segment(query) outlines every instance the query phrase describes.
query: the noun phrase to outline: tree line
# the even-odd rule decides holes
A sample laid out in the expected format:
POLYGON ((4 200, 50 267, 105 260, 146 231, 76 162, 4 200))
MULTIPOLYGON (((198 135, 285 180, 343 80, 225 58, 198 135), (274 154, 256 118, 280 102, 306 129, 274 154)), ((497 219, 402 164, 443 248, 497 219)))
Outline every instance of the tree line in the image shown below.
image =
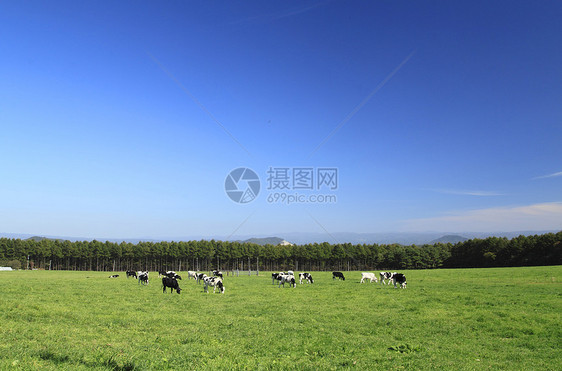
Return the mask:
POLYGON ((291 269, 301 271, 346 270, 381 270, 485 267, 548 265, 562 265, 562 232, 512 238, 496 237, 469 240, 455 244, 443 243, 418 245, 382 244, 331 244, 327 242, 288 246, 260 245, 249 243, 209 240, 178 242, 140 242, 136 244, 125 242, 118 243, 96 241, 28 240, 0 238, 0 266, 11 266, 16 269, 89 270, 97 271, 156 270, 187 270, 208 271, 212 269, 231 270, 246 270, 279 271, 291 269))

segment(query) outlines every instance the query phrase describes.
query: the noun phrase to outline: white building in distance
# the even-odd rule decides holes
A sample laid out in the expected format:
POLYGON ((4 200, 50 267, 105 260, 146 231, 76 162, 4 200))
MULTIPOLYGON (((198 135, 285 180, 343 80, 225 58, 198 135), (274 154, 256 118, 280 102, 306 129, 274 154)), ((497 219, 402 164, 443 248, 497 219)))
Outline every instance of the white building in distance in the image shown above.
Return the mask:
POLYGON ((278 244, 281 246, 294 246, 294 244, 289 242, 285 240, 283 240, 278 244))

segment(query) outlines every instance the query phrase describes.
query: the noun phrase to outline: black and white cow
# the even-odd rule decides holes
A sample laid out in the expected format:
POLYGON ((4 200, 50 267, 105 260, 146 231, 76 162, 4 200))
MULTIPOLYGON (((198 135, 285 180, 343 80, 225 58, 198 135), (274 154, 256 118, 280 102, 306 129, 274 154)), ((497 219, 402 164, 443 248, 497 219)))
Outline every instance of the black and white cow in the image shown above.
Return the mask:
POLYGON ((275 284, 275 281, 279 281, 281 280, 281 276, 286 274, 284 272, 281 272, 277 273, 272 273, 272 284, 275 284))
POLYGON ((338 278, 338 279, 346 281, 345 280, 345 278, 342 272, 332 272, 333 278, 334 279, 338 278))
POLYGON ((295 275, 291 275, 285 274, 287 275, 283 275, 279 276, 281 277, 278 288, 279 287, 283 284, 283 288, 285 283, 287 283, 294 288, 296 288, 296 280, 294 276, 295 275))
POLYGON ((213 276, 220 277, 222 280, 223 278, 223 273, 219 270, 212 270, 212 272, 213 276))
POLYGON ((362 276, 360 282, 361 283, 363 283, 365 280, 369 280, 370 283, 375 282, 377 282, 377 279, 374 273, 366 272, 362 272, 362 276))
POLYGON ((204 287, 204 291, 208 293, 208 287, 211 286, 213 287, 213 293, 215 293, 217 288, 219 288, 220 293, 224 293, 225 292, 225 288, 222 279, 219 277, 206 277, 204 280, 205 285, 204 287))
POLYGON ((172 294, 175 289, 178 294, 180 294, 181 290, 179 286, 179 284, 175 278, 166 277, 162 277, 163 293, 167 292, 166 291, 166 288, 169 287, 171 288, 171 292, 172 294))
POLYGON ((396 284, 398 283, 401 289, 402 288, 406 288, 407 283, 406 281, 406 277, 404 274, 400 273, 394 273, 392 276, 392 281, 395 288, 397 287, 396 284))
POLYGON ((299 273, 299 280, 300 284, 303 284, 303 280, 306 280, 308 284, 309 283, 314 283, 312 276, 308 273, 299 273))
POLYGON ((135 271, 126 271, 126 276, 127 278, 132 277, 134 277, 136 280, 137 276, 137 275, 135 271))
POLYGON ((120 275, 117 274, 109 276, 109 278, 118 278, 119 276, 120 275))
POLYGON ((142 275, 140 274, 144 274, 148 275, 148 271, 137 271, 136 273, 137 277, 138 280, 138 276, 142 275))
POLYGON ((147 270, 146 272, 137 272, 137 275, 139 284, 143 284, 148 285, 149 283, 149 278, 147 270))
POLYGON ((178 279, 180 280, 182 279, 180 275, 176 274, 176 272, 172 271, 168 271, 164 274, 166 277, 178 279))
POLYGON ((395 271, 394 273, 388 272, 380 272, 380 283, 386 285, 387 283, 389 284, 392 278, 393 274, 397 273, 395 271))
POLYGON ((198 284, 200 284, 202 280, 203 281, 208 277, 207 275, 203 273, 199 273, 198 275, 197 273, 197 280, 198 284))

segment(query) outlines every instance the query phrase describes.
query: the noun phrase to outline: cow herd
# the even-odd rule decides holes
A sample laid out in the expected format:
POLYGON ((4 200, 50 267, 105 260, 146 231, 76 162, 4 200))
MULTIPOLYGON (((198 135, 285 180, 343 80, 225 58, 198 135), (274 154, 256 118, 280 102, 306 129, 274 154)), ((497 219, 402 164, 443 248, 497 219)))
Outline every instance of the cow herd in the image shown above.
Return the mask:
MULTIPOLYGON (((380 283, 386 285, 392 282, 395 288, 397 287, 397 283, 400 288, 406 288, 406 284, 407 284, 405 275, 401 273, 393 272, 379 272, 380 279, 380 283)), ((373 282, 377 282, 377 276, 373 273, 367 272, 363 272, 360 282, 361 284, 367 280, 371 283, 373 282)))
MULTIPOLYGON (((394 287, 406 288, 406 277, 404 274, 395 272, 379 272, 380 280, 380 284, 386 285, 387 284, 393 283, 394 287)), ((373 282, 377 282, 377 278, 375 273, 367 272, 362 272, 360 283, 364 283, 366 281, 373 282)), ((341 272, 333 272, 333 279, 339 278, 345 280, 341 272)))
MULTIPOLYGON (((210 276, 194 271, 188 271, 188 280, 193 279, 200 285, 202 281, 204 285, 204 292, 208 293, 211 286, 214 292, 224 293, 225 291, 222 272, 218 270, 212 270, 210 276)), ((169 287, 172 294, 175 290, 180 295, 181 289, 177 280, 182 280, 182 277, 173 271, 159 271, 159 275, 162 279, 162 288, 164 294, 169 287)), ((388 284, 393 283, 394 287, 406 288, 406 278, 404 274, 395 272, 379 272, 380 284, 388 284)), ((272 273, 272 284, 285 287, 286 284, 295 289, 297 280, 293 271, 290 270, 286 272, 272 273)), ((140 285, 149 285, 149 271, 126 271, 126 278, 135 277, 140 285)), ((300 284, 306 283, 313 285, 314 281, 311 274, 307 272, 298 273, 298 280, 300 284)), ((369 282, 378 282, 375 273, 367 272, 362 272, 361 276, 360 283, 369 282)), ((334 271, 332 275, 333 280, 341 280, 345 281, 345 277, 342 272, 334 271)), ((109 278, 116 278, 120 275, 113 275, 109 278)))
MULTIPOLYGON (((199 283, 204 282, 204 291, 208 292, 209 287, 213 287, 214 294, 218 288, 219 293, 225 293, 225 288, 223 282, 223 275, 221 271, 217 270, 212 270, 212 276, 208 276, 203 273, 198 273, 194 271, 188 271, 188 279, 192 278, 199 283)), ((162 277, 162 284, 163 292, 164 294, 169 287, 172 294, 175 290, 180 295, 181 289, 179 286, 178 280, 182 280, 182 277, 173 271, 159 271, 159 278, 162 277)), ((133 277, 137 279, 139 284, 145 285, 149 284, 149 271, 126 271, 126 278, 133 277)), ((110 278, 114 278, 112 275, 110 278)))
MULTIPOLYGON (((395 272, 380 272, 380 283, 386 285, 392 283, 396 289, 397 285, 401 288, 406 288, 406 278, 404 274, 395 272)), ((296 288, 296 283, 295 276, 293 271, 288 271, 286 272, 272 273, 272 284, 275 284, 278 280, 278 287, 284 286, 285 283, 289 283, 291 287, 296 288)), ((375 273, 366 272, 362 272, 360 283, 364 283, 367 279, 370 282, 378 282, 375 273)), ((303 281, 310 283, 315 283, 310 273, 299 273, 299 283, 303 285, 303 281)), ((333 280, 341 280, 345 281, 345 277, 342 272, 334 271, 332 275, 333 280)))

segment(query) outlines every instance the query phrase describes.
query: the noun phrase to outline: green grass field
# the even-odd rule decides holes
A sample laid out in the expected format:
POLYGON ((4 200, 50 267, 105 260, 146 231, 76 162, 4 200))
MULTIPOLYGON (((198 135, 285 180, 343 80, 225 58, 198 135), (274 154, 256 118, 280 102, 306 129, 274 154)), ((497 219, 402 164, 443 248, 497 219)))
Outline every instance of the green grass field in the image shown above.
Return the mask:
POLYGON ((408 281, 408 289, 396 289, 378 284, 359 284, 360 272, 345 272, 347 281, 332 281, 330 272, 313 272, 314 285, 297 285, 297 289, 273 287, 269 271, 257 276, 225 277, 226 294, 204 294, 202 286, 184 278, 180 283, 182 294, 164 294, 156 273, 151 272, 151 284, 143 287, 120 271, 118 279, 109 279, 110 272, 30 271, 0 272, 0 369, 112 369, 116 370, 147 369, 201 370, 206 369, 304 369, 308 370, 349 368, 374 369, 466 369, 559 370, 562 366, 562 266, 542 267, 405 271, 408 281))

